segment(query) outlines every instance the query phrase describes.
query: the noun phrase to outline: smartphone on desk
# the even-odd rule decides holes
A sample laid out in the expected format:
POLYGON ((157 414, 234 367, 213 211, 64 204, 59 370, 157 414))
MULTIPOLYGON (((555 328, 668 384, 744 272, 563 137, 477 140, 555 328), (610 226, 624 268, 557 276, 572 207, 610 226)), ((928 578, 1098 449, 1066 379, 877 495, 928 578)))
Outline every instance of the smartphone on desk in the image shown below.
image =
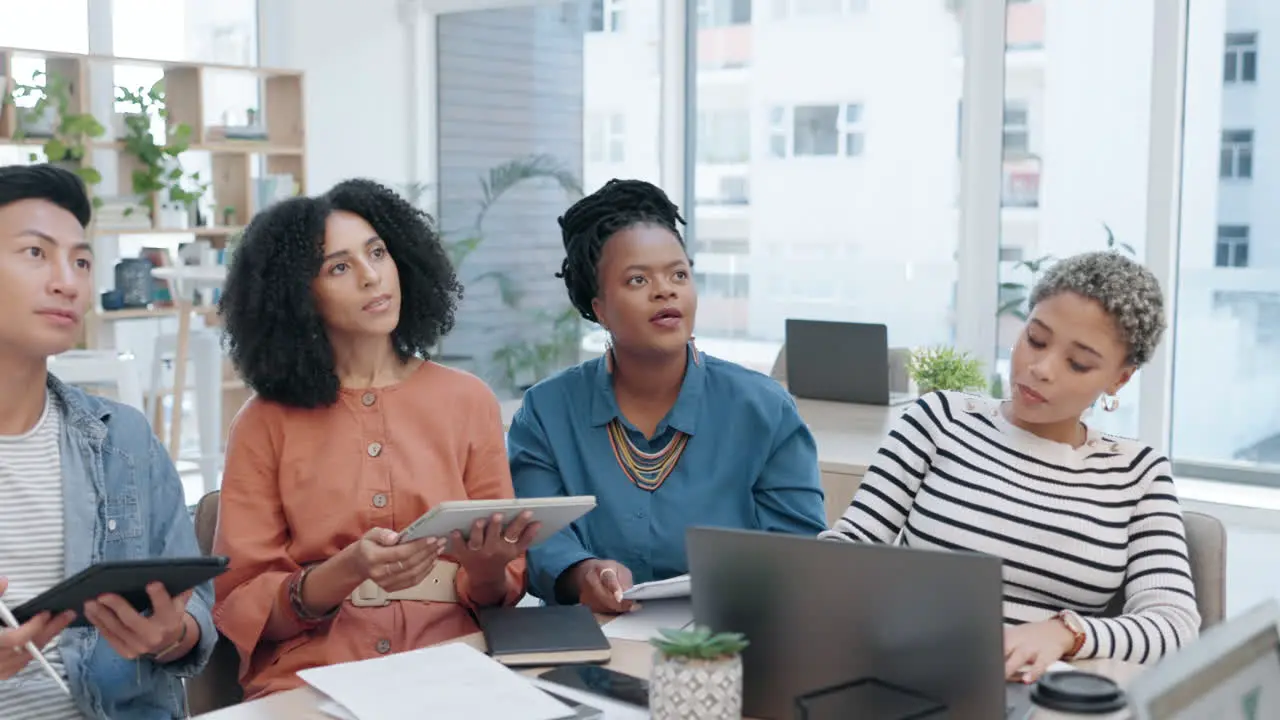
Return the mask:
POLYGON ((649 708, 649 683, 643 679, 594 665, 567 665, 551 669, 539 675, 540 679, 584 692, 600 695, 619 702, 643 708, 649 708))

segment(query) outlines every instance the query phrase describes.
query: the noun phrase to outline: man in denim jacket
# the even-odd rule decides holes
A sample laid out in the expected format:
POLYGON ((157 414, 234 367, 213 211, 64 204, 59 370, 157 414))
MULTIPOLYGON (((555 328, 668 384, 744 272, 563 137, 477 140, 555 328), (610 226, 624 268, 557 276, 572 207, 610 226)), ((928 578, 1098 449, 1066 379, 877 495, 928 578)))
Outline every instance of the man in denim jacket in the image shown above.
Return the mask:
MULTIPOLYGON (((200 555, 175 468, 141 413, 122 404, 90 396, 64 384, 46 370, 48 358, 74 347, 92 302, 93 253, 85 234, 92 210, 84 185, 72 172, 49 165, 0 167, 0 399, 0 598, 13 607, 89 566, 102 561, 200 555)), ((18 629, 0 629, 0 718, 159 720, 187 715, 182 679, 201 670, 218 638, 211 619, 212 585, 171 598, 157 582, 148 589, 155 610, 144 616, 114 594, 101 597, 85 606, 89 628, 66 628, 72 617, 36 617, 18 629), (22 646, 32 640, 70 689, 70 698, 22 646)))

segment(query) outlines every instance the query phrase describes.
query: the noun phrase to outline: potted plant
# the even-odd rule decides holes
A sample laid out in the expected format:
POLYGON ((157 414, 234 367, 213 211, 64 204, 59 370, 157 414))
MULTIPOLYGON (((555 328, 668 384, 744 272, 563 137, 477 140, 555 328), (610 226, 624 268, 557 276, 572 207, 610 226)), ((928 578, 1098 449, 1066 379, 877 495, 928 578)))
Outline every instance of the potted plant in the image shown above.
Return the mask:
POLYGON ((988 381, 983 372, 980 361, 969 354, 950 347, 941 346, 930 348, 923 348, 913 351, 908 364, 908 372, 921 394, 939 390, 970 391, 981 391, 987 389, 988 381))
POLYGON ((695 626, 687 630, 660 629, 660 636, 649 640, 656 649, 651 677, 649 702, 651 715, 657 720, 738 720, 742 715, 742 667, 741 652, 749 643, 741 633, 714 633, 707 627, 695 626))
MULTIPOLYGON (((193 190, 183 183, 187 178, 178 156, 190 148, 192 128, 184 122, 169 126, 167 122, 169 114, 165 106, 165 93, 162 79, 148 89, 140 87, 135 90, 117 86, 116 91, 116 102, 132 106, 131 111, 124 115, 125 133, 123 139, 124 151, 135 159, 136 164, 131 173, 132 192, 146 198, 154 198, 159 210, 169 208, 168 216, 188 211, 208 186, 201 183, 197 172, 189 179, 196 184, 193 190), (166 142, 162 144, 157 142, 152 131, 152 116, 166 119, 166 142)), ((157 224, 162 227, 184 224, 167 218, 157 224)))
MULTIPOLYGON (((14 138, 20 140, 29 136, 46 137, 42 147, 47 162, 64 167, 78 175, 90 189, 102 181, 101 173, 87 162, 89 143, 105 134, 105 128, 93 115, 72 111, 72 81, 57 73, 37 70, 33 74, 31 84, 16 83, 10 99, 34 99, 34 104, 27 108, 18 108, 18 124, 14 138)), ((94 207, 101 205, 101 198, 94 197, 94 207)), ((34 162, 39 159, 33 152, 29 159, 34 162)))

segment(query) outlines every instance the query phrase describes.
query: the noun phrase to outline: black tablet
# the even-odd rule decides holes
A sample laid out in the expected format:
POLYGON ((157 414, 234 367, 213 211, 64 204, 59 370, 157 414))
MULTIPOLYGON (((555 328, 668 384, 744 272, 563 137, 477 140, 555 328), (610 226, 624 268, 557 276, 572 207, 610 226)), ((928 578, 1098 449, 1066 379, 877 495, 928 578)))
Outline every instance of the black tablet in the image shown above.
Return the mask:
POLYGON ((82 627, 90 624, 83 618, 83 607, 86 602, 105 594, 120 595, 141 613, 151 610, 150 596, 146 593, 146 586, 153 582, 162 582, 170 595, 176 595, 214 578, 228 569, 228 558, 216 557, 167 558, 104 562, 89 567, 20 606, 11 609, 19 623, 23 623, 42 612, 48 611, 55 614, 74 609, 78 617, 70 624, 74 627, 82 627))

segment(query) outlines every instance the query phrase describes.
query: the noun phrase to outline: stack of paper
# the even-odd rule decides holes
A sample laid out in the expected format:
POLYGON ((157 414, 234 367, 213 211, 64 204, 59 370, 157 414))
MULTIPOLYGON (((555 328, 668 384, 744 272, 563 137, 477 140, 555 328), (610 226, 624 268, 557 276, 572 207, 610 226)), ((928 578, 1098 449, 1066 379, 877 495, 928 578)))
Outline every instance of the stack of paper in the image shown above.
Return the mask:
POLYGON ((541 691, 528 680, 466 644, 454 643, 374 659, 300 671, 298 676, 329 699, 320 709, 342 720, 382 720, 386 718, 428 717, 446 719, 502 718, 506 720, 557 720, 575 715, 570 708, 541 691))
POLYGON ((664 580, 638 584, 623 592, 623 598, 631 600, 649 600, 670 598, 691 597, 691 583, 689 574, 685 574, 664 580))

